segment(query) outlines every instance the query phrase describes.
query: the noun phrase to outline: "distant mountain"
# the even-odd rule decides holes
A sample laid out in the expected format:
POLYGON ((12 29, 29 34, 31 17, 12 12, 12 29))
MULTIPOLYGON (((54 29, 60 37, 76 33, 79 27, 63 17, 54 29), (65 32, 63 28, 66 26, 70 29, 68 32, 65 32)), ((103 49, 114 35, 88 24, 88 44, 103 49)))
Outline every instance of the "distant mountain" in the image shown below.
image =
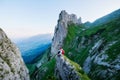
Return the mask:
POLYGON ((41 34, 43 35, 38 35, 25 39, 19 40, 15 42, 19 48, 22 54, 23 60, 24 58, 25 63, 31 63, 34 59, 40 55, 42 54, 40 53, 43 53, 51 44, 52 37, 51 34, 41 34))
POLYGON ((84 23, 85 27, 88 28, 90 27, 92 23, 88 21, 84 23))
POLYGON ((96 26, 107 23, 108 22, 119 17, 120 17, 120 9, 117 10, 111 13, 100 18, 96 20, 92 23, 91 24, 90 26, 96 26))

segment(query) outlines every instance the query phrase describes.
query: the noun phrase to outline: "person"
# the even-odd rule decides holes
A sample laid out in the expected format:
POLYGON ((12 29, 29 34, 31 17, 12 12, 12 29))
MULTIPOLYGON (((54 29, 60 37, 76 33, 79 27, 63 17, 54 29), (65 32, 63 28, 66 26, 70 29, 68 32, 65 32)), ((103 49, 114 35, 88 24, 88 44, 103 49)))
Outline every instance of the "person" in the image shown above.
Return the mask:
POLYGON ((65 52, 61 47, 60 50, 63 56, 65 53, 65 52))
POLYGON ((61 47, 60 50, 58 51, 58 55, 59 57, 62 53, 63 56, 65 52, 61 47))

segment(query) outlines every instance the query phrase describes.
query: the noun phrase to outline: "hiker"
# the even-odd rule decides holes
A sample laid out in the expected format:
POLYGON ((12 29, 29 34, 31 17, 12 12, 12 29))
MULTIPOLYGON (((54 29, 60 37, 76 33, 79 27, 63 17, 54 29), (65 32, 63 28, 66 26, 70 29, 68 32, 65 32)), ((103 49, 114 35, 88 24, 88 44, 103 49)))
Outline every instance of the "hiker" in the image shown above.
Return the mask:
POLYGON ((62 51, 62 55, 64 55, 65 51, 61 48, 60 47, 60 51, 62 51))
POLYGON ((63 56, 65 52, 61 47, 60 50, 58 51, 58 55, 59 57, 62 53, 63 56))

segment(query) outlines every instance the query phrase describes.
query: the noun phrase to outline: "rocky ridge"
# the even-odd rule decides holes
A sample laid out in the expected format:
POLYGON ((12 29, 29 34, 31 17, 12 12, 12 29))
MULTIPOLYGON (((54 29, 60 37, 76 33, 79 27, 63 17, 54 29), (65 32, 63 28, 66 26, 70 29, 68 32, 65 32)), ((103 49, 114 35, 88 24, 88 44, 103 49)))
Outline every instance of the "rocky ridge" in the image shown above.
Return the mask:
POLYGON ((82 71, 81 67, 76 63, 73 62, 66 57, 62 55, 61 56, 57 56, 57 60, 55 72, 55 76, 59 79, 58 80, 62 79, 63 80, 79 80, 84 79, 85 80, 89 80, 89 79, 85 73, 83 72, 85 71, 82 71))
MULTIPOLYGON (((58 51, 61 46, 62 48, 64 44, 63 44, 66 37, 68 33, 68 28, 69 26, 67 25, 71 24, 75 24, 78 25, 82 24, 81 19, 80 17, 78 20, 75 14, 69 14, 65 11, 63 11, 65 10, 61 11, 61 14, 60 12, 58 23, 55 29, 54 36, 52 43, 51 50, 51 54, 57 54, 58 51)), ((76 63, 72 62, 71 61, 67 59, 68 58, 64 56, 64 58, 62 55, 58 57, 56 57, 56 65, 55 74, 58 80, 62 79, 63 80, 78 80, 82 79, 85 80, 89 80, 89 78, 84 74, 84 70, 83 73, 79 72, 81 70, 80 66, 76 63), (76 70, 76 66, 74 65, 77 65, 78 71, 76 70), (75 64, 72 64, 73 63, 75 64)))
POLYGON ((19 49, 15 46, 15 44, 10 41, 10 40, 6 35, 2 29, 0 29, 0 80, 30 80, 29 77, 29 73, 26 67, 20 54, 20 53, 19 49))
POLYGON ((63 46, 63 42, 66 36, 68 31, 67 32, 68 24, 72 23, 77 24, 81 24, 82 22, 81 23, 81 18, 77 19, 77 16, 74 14, 69 14, 64 10, 62 11, 61 12, 59 15, 58 23, 56 27, 55 26, 54 36, 52 41, 51 52, 52 54, 56 54, 59 48, 63 46))

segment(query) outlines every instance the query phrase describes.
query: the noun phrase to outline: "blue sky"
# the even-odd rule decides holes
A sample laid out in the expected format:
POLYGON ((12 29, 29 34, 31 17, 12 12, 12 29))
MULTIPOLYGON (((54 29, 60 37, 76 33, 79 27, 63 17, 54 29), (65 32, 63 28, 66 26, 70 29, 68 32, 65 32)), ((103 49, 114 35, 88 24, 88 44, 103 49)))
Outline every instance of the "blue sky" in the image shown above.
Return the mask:
POLYGON ((0 0, 0 26, 7 34, 10 38, 16 38, 27 37, 39 34, 53 33, 54 32, 54 28, 57 23, 58 17, 59 14, 61 10, 65 10, 69 13, 71 14, 72 13, 76 14, 78 17, 82 17, 82 21, 84 22, 87 21, 91 21, 91 22, 98 18, 103 16, 111 12, 120 8, 120 0, 0 0))

